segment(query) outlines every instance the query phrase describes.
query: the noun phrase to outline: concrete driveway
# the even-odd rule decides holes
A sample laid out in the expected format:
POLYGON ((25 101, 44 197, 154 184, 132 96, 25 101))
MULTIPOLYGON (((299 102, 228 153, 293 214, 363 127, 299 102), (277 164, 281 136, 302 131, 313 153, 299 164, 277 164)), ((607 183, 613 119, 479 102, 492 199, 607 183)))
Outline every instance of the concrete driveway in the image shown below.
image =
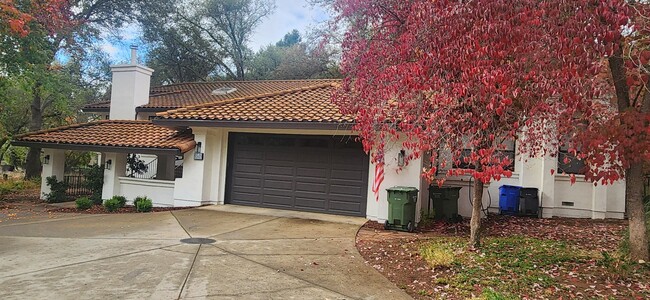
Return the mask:
POLYGON ((363 219, 316 215, 230 206, 218 206, 158 213, 107 215, 75 215, 53 220, 48 219, 0 225, 0 299, 200 299, 204 298, 227 299, 410 299, 407 295, 365 263, 354 246, 355 235, 363 219), (291 216, 311 216, 325 220, 293 218, 291 216), (180 241, 189 238, 207 238, 211 240, 198 240, 180 241))

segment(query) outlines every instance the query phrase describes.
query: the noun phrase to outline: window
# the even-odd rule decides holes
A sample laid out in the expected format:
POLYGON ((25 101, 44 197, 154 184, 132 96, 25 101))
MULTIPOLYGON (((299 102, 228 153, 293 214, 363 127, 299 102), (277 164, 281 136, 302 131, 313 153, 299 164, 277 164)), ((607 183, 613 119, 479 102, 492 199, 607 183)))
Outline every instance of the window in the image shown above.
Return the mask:
MULTIPOLYGON (((496 151, 495 156, 496 156, 502 159, 508 157, 511 163, 504 169, 514 171, 515 163, 515 141, 513 140, 504 142, 505 149, 496 151)), ((467 169, 473 169, 476 167, 471 163, 466 163, 463 158, 470 156, 471 152, 471 149, 464 149, 461 154, 459 159, 460 163, 458 164, 454 163, 452 168, 467 169)))
POLYGON ((567 147, 560 147, 558 154, 558 173, 573 174, 585 174, 586 166, 584 162, 568 151, 567 147))

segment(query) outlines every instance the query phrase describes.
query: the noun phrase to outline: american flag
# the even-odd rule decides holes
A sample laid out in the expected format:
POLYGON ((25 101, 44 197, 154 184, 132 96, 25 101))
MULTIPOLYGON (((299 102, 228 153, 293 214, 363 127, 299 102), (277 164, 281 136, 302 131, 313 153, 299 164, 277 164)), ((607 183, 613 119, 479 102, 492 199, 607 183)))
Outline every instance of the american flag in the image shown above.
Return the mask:
POLYGON ((382 181, 383 183, 384 177, 384 163, 382 162, 378 162, 375 166, 375 173, 374 180, 372 188, 373 193, 374 192, 377 203, 379 200, 379 192, 382 181))

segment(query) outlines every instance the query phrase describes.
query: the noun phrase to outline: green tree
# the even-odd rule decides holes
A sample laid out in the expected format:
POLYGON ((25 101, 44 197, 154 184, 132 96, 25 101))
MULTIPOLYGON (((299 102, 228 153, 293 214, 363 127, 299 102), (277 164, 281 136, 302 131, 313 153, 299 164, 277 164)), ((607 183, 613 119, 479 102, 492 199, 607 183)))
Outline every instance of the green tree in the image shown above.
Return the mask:
POLYGON ((282 40, 278 41, 276 44, 277 47, 289 47, 297 44, 302 42, 302 37, 298 30, 297 29, 293 29, 292 31, 286 34, 285 35, 282 40))
POLYGON ((249 38, 265 17, 271 14, 275 8, 274 2, 270 0, 193 0, 195 1, 182 2, 145 13, 141 19, 145 39, 152 47, 148 59, 148 64, 157 70, 153 79, 154 83, 168 83, 192 81, 204 81, 216 78, 224 78, 242 80, 245 76, 245 72, 252 56, 252 52, 248 47, 249 38))
MULTIPOLYGON (((44 1, 43 3, 55 3, 56 10, 42 10, 42 1, 22 2, 15 8, 22 13, 38 17, 24 19, 27 29, 20 31, 20 34, 5 30, 0 31, 0 39, 4 42, 0 43, 0 72, 10 77, 21 76, 28 84, 30 102, 26 107, 30 108, 28 129, 32 131, 43 129, 46 124, 45 113, 54 107, 70 107, 65 98, 57 97, 62 93, 51 93, 49 89, 58 87, 55 81, 60 79, 59 67, 55 64, 57 56, 65 54, 71 57, 83 57, 88 49, 100 36, 101 32, 110 32, 133 20, 139 12, 147 9, 147 1, 138 1, 116 0, 111 1, 101 0, 87 1, 78 0, 74 1, 44 1)), ((40 175, 40 148, 30 148, 26 158, 25 177, 29 179, 40 175)))
POLYGON ((337 63, 333 58, 335 53, 328 50, 324 47, 314 46, 302 41, 302 37, 296 29, 286 34, 283 38, 274 45, 269 45, 257 52, 251 62, 247 76, 253 79, 282 80, 293 79, 328 78, 336 78, 340 77, 337 63))

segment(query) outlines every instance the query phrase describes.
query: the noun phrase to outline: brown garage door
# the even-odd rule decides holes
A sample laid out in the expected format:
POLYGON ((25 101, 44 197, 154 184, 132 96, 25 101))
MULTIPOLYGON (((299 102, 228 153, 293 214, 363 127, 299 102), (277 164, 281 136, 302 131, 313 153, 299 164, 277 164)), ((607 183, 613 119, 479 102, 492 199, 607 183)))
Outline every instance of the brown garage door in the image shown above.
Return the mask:
POLYGON ((365 216, 368 181, 368 156, 363 152, 361 143, 354 141, 354 137, 344 136, 310 136, 231 133, 229 137, 228 170, 226 203, 346 215, 365 216))

